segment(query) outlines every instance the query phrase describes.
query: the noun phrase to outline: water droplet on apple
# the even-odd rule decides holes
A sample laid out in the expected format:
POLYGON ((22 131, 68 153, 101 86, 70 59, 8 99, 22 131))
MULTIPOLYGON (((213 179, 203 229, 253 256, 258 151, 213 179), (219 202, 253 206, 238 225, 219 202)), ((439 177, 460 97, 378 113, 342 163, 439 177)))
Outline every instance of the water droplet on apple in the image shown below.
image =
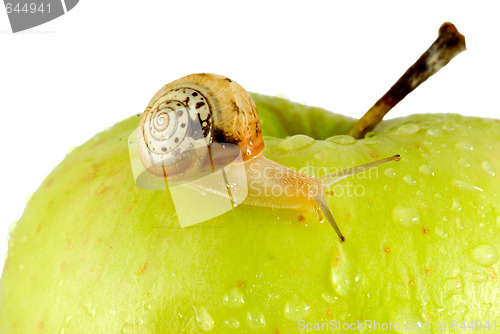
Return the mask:
POLYGON ((244 297, 242 292, 240 288, 236 287, 222 297, 224 301, 227 306, 235 308, 240 307, 244 304, 244 297))
POLYGON ((397 174, 396 170, 393 168, 387 168, 384 172, 385 175, 391 178, 394 178, 397 174))
POLYGON ((224 320, 223 325, 224 323, 224 326, 230 329, 238 329, 240 325, 240 323, 237 319, 233 318, 229 318, 231 319, 224 320))
POLYGON ((480 188, 472 185, 466 181, 456 180, 455 180, 451 182, 451 184, 459 189, 467 191, 484 191, 480 188))
POLYGON ((439 137, 443 136, 443 131, 441 129, 437 128, 429 128, 427 131, 428 134, 434 137, 439 137))
POLYGON ((150 310, 152 308, 151 304, 145 304, 144 307, 146 310, 150 310))
POLYGON ((444 282, 443 288, 443 292, 445 297, 448 298, 454 295, 461 294, 463 293, 463 285, 461 277, 450 277, 452 278, 447 278, 444 282))
POLYGON ((294 295, 292 299, 285 303, 284 312, 286 318, 292 321, 296 322, 307 317, 309 313, 311 306, 304 301, 300 299, 297 295, 294 295))
POLYGON ((137 318, 135 322, 137 326, 142 326, 144 322, 142 318, 137 318))
POLYGON ((495 176, 495 170, 492 164, 488 161, 483 161, 482 163, 482 167, 484 171, 492 176, 495 176))
POLYGON ((397 129, 396 134, 399 135, 410 135, 415 133, 420 129, 418 125, 416 124, 404 124, 397 129))
POLYGON ((482 266, 488 267, 496 263, 498 259, 498 255, 496 249, 490 245, 481 245, 476 247, 471 250, 470 255, 473 261, 482 266))
POLYGON ((415 185, 416 183, 416 182, 411 175, 405 175, 403 178, 406 183, 410 185, 415 185))
POLYGON ((457 317, 461 318, 466 314, 470 311, 469 310, 468 306, 462 303, 454 307, 454 315, 457 317))
POLYGON ((417 190, 416 193, 416 195, 420 196, 424 195, 424 192, 421 190, 417 190))
POLYGON ((424 174, 427 175, 434 176, 434 172, 433 171, 430 167, 430 166, 424 164, 419 167, 419 171, 424 174))
POLYGON ((459 159, 458 163, 463 166, 466 167, 470 167, 470 163, 466 158, 463 158, 459 159))
POLYGON ((351 259, 345 255, 345 250, 341 247, 335 247, 330 261, 331 271, 331 275, 330 277, 333 289, 337 295, 344 297, 348 296, 352 292, 356 274, 356 268, 353 264, 351 259))
POLYGON ((338 297, 330 295, 331 294, 326 293, 322 293, 322 298, 328 303, 334 304, 335 303, 338 301, 338 297))
POLYGON ((449 236, 439 227, 438 226, 435 230, 435 234, 442 238, 446 238, 449 236))
POLYGON ((252 312, 248 312, 247 315, 247 320, 250 328, 253 329, 262 329, 266 327, 266 324, 264 316, 262 312, 258 311, 254 311, 252 312))
POLYGON ((475 272, 477 273, 473 273, 473 281, 481 283, 486 282, 488 279, 488 277, 486 273, 482 272, 475 272))
POLYGON ((429 154, 425 153, 422 153, 421 156, 423 159, 429 159, 430 158, 429 154))
POLYGON ((357 140, 348 135, 338 135, 326 139, 326 141, 333 142, 342 145, 350 145, 355 143, 356 141, 357 140))
POLYGON ((93 318, 94 318, 96 311, 94 307, 92 307, 92 303, 88 303, 85 307, 86 313, 93 318))
POLYGON ((324 153, 323 152, 319 152, 313 157, 317 160, 323 160, 324 156, 324 153))
POLYGON ((396 206, 393 211, 393 218, 396 222, 408 227, 420 223, 420 216, 417 210, 413 208, 409 208, 401 206, 396 206))
POLYGON ((203 331, 207 332, 211 331, 214 327, 214 321, 212 317, 208 311, 202 306, 197 306, 199 307, 193 307, 193 309, 195 316, 195 320, 197 327, 203 331))
POLYGON ((462 210, 462 206, 460 202, 456 199, 453 199, 453 203, 451 209, 454 211, 458 212, 462 210))
POLYGON ((475 150, 474 149, 472 142, 468 141, 463 141, 458 143, 454 146, 458 149, 469 151, 475 150))
POLYGON ((384 190, 387 191, 391 191, 391 187, 388 185, 384 185, 384 190))
POLYGON ((32 193, 28 194, 24 199, 24 201, 27 205, 28 203, 31 198, 33 194, 34 193, 32 193))
POLYGON ((302 149, 310 146, 315 143, 314 139, 305 135, 299 134, 300 135, 295 135, 284 140, 278 145, 279 149, 280 149, 287 152, 289 151, 302 149))

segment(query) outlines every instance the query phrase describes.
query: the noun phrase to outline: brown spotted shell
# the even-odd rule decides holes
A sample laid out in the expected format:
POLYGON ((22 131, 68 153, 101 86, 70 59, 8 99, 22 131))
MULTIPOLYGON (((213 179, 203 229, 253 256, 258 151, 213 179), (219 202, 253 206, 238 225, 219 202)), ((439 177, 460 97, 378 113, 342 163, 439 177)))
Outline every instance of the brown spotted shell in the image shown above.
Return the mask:
POLYGON ((203 73, 189 75, 167 84, 155 94, 142 115, 138 131, 138 152, 143 166, 154 175, 176 181, 186 180, 197 176, 200 172, 214 170, 214 155, 227 156, 231 148, 240 152, 244 161, 260 154, 264 147, 259 119, 255 104, 249 94, 237 83, 223 76, 203 73))

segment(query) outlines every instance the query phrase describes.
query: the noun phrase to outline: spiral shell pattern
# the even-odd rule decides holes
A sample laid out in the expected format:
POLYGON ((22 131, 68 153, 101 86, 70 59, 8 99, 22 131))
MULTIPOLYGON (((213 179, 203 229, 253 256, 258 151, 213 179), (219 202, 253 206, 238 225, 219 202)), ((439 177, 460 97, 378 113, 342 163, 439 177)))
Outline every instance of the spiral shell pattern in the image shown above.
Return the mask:
POLYGON ((249 94, 235 82, 225 77, 212 74, 193 74, 177 80, 165 86, 155 94, 142 116, 138 132, 138 146, 139 156, 145 168, 158 177, 169 177, 176 180, 183 180, 191 178, 201 171, 214 170, 213 153, 225 150, 227 146, 235 147, 242 155, 244 161, 261 153, 264 147, 262 137, 260 123, 255 105, 249 94))

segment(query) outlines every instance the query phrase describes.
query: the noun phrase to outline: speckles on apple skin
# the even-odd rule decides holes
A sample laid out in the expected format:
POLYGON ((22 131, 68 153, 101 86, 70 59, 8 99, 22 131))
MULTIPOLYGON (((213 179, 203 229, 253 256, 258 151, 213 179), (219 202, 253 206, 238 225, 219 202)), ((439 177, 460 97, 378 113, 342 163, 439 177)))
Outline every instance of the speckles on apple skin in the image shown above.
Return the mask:
POLYGON ((483 283, 487 281, 488 279, 488 275, 486 273, 482 272, 476 272, 472 274, 472 278, 474 282, 483 283))

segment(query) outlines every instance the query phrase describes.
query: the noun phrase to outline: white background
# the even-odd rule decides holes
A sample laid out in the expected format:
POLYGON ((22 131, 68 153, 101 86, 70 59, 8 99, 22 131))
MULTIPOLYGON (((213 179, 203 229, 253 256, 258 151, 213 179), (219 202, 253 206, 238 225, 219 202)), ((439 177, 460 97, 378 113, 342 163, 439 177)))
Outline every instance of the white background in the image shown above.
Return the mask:
POLYGON ((446 21, 452 21, 466 37, 468 49, 399 104, 389 117, 418 113, 455 112, 467 115, 499 117, 500 75, 500 34, 499 6, 493 1, 420 1, 412 3, 399 1, 334 2, 330 1, 253 1, 246 4, 235 1, 102 1, 80 0, 79 4, 67 14, 51 22, 22 33, 12 34, 5 11, 0 7, 0 107, 2 128, 0 132, 2 182, 0 188, 0 254, 6 253, 8 226, 20 218, 25 205, 24 198, 35 191, 46 175, 63 159, 69 148, 79 145, 100 131, 129 116, 142 112, 152 96, 162 85, 190 73, 211 72, 225 75, 235 80, 248 90, 273 95, 282 93, 292 100, 322 107, 359 118, 436 39, 439 26, 446 21))

